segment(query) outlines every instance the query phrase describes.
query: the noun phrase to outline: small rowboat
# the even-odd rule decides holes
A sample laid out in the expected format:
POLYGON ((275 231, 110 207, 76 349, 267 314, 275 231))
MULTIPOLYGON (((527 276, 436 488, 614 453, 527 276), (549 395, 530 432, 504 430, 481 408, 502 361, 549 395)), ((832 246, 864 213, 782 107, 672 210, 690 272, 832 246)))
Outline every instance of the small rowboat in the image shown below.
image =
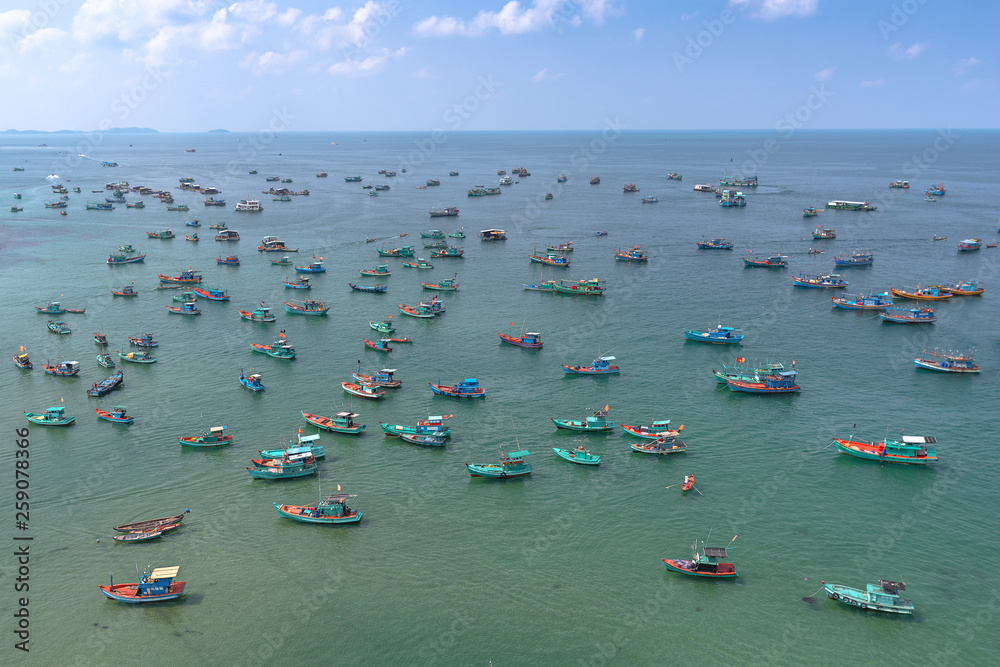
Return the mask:
POLYGON ((138 521, 113 527, 112 529, 119 532, 140 532, 149 530, 159 526, 163 526, 178 523, 182 521, 186 513, 190 513, 191 509, 186 509, 183 513, 176 515, 147 520, 138 521))
POLYGON ((691 490, 694 486, 695 482, 695 475, 686 475, 681 485, 682 492, 686 492, 691 490))
POLYGON ((365 398, 378 399, 384 397, 386 392, 379 389, 373 385, 366 383, 352 383, 345 381, 341 382, 343 390, 353 395, 365 398))
POLYGON ((125 534, 113 536, 113 540, 117 542, 124 543, 143 542, 152 540, 161 537, 165 529, 179 527, 180 524, 174 524, 145 531, 130 532, 125 534))
POLYGON ((662 437, 653 442, 634 443, 630 444, 630 449, 636 452, 659 455, 665 455, 686 452, 686 443, 677 440, 673 437, 662 437))
POLYGON ((388 287, 380 283, 373 286, 367 286, 354 284, 349 282, 349 287, 355 291, 371 293, 385 293, 388 287))
POLYGON ((406 343, 411 344, 414 342, 413 339, 405 337, 399 338, 393 337, 386 340, 397 343, 406 343))
POLYGON ((422 434, 424 435, 400 433, 398 437, 402 440, 409 443, 424 446, 440 447, 445 445, 447 438, 443 436, 422 434))
POLYGON ((553 447, 553 452, 560 457, 573 463, 584 465, 599 465, 601 461, 601 456, 590 454, 592 453, 581 445, 574 450, 553 447))

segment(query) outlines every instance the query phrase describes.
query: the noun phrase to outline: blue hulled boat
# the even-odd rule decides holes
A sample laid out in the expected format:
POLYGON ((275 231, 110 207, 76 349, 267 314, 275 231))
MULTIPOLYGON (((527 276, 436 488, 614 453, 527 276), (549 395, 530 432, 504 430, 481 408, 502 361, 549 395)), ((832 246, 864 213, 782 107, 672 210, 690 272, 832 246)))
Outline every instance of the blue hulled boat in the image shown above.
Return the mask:
POLYGON ((744 336, 741 331, 732 327, 725 327, 720 324, 716 327, 703 332, 691 330, 684 330, 684 336, 688 340, 705 343, 722 344, 741 344, 743 340, 744 336))
POLYGON ((845 287, 849 285, 849 282, 843 279, 840 275, 834 274, 825 274, 817 276, 809 276, 804 274, 800 276, 792 276, 793 286, 807 288, 824 288, 845 287))
POLYGON ((461 398, 485 398, 485 389, 480 386, 478 380, 474 378, 469 378, 457 384, 449 386, 428 382, 433 392, 438 395, 461 398))
POLYGON ((526 450, 504 454, 501 448, 499 463, 469 463, 465 464, 471 476, 476 477, 507 478, 527 475, 531 473, 531 465, 523 459, 530 453, 526 450))
POLYGON ((873 265, 873 253, 870 251, 861 252, 855 253, 849 256, 838 256, 834 258, 835 266, 839 267, 862 266, 873 265))
POLYGON ((610 362, 616 361, 616 357, 612 356, 601 356, 594 360, 592 366, 570 365, 560 365, 566 374, 616 374, 620 373, 620 367, 610 362))
POLYGON ((832 297, 832 301, 835 307, 846 309, 859 310, 883 310, 894 305, 886 292, 879 293, 871 292, 867 295, 862 294, 850 295, 845 292, 841 297, 832 297))

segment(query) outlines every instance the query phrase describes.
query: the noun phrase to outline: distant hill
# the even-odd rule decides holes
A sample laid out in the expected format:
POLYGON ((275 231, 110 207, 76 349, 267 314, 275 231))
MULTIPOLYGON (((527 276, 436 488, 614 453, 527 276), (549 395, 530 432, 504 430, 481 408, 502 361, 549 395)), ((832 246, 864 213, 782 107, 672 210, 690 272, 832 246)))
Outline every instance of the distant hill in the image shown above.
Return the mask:
MULTIPOLYGON (((2 132, 6 134, 77 134, 98 132, 98 130, 85 131, 77 130, 44 131, 32 130, 23 130, 9 129, 2 132)), ((150 133, 159 133, 158 130, 150 128, 128 127, 130 128, 110 128, 105 132, 119 134, 150 133)))
POLYGON ((224 129, 213 129, 208 131, 210 133, 232 133, 228 130, 224 129))

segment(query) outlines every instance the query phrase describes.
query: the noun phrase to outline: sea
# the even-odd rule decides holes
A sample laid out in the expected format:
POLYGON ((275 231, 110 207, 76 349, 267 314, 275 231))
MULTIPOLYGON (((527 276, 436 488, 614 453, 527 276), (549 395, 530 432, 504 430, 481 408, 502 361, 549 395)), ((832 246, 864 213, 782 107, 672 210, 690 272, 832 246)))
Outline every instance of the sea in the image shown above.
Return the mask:
POLYGON ((992 664, 1000 650, 997 469, 1000 261, 995 179, 1000 171, 1000 132, 992 130, 818 131, 624 131, 610 127, 590 132, 71 134, 5 134, 0 141, 0 279, 4 293, 2 346, 8 360, 24 346, 36 368, 29 372, 4 362, 2 563, 3 659, 52 665, 665 665, 992 664), (840 270, 852 293, 978 279, 986 294, 934 303, 937 323, 911 326, 883 323, 872 313, 835 309, 832 290, 794 288, 791 275, 835 273, 833 256, 871 249, 874 265, 840 270), (300 414, 343 411, 359 412, 363 435, 323 434, 319 476, 283 481, 252 480, 246 469, 258 453, 318 432, 300 414), (622 430, 590 435, 555 429, 551 418, 581 419, 606 408, 617 425, 670 419, 689 449, 671 457, 633 453, 622 430), (940 460, 927 466, 884 465, 838 454, 832 438, 934 437, 940 460), (801 393, 771 396, 732 393, 711 374, 737 359, 796 367, 801 393), (124 364, 124 388, 96 400, 84 391, 111 373, 97 364, 93 333, 106 333, 112 352, 143 331, 155 334, 157 364, 124 364), (143 568, 177 565, 187 586, 181 600, 132 606, 105 599, 98 585, 131 582, 143 568), (916 609, 912 617, 865 612, 824 597, 822 581, 863 588, 880 579, 903 581, 916 609), (322 258, 327 273, 311 275, 310 297, 331 307, 326 318, 288 315, 281 303, 304 295, 282 285, 296 273, 255 248, 269 234, 287 242, 295 265, 322 258), (364 515, 360 525, 313 526, 281 518, 272 503, 308 504, 339 488, 364 515), (200 317, 168 313, 175 290, 158 290, 158 277, 191 268, 231 295, 231 302, 199 302, 200 317), (376 249, 422 245, 421 231, 464 232, 462 259, 435 259, 430 271, 379 258, 376 249), (662 558, 690 558, 692 546, 728 546, 738 579, 712 582, 665 571, 662 558), (430 415, 448 416, 453 436, 444 448, 422 448, 383 436, 379 423, 411 424, 430 415), (120 181, 170 192, 189 212, 171 211, 147 195, 144 209, 86 210, 120 181), (116 544, 111 526, 188 510, 181 528, 151 543, 116 544), (377 402, 351 396, 339 384, 359 368, 394 368, 403 386, 377 402), (469 477, 466 462, 496 462, 500 451, 529 450, 532 475, 504 481, 469 477), (981 375, 917 371, 912 360, 933 349, 974 353, 981 375), (726 176, 758 176, 743 208, 722 208, 713 195, 692 191, 726 176), (522 284, 563 279, 605 281, 602 298, 523 290, 522 284), (738 348, 687 342, 682 333, 720 325, 741 328, 746 338, 738 348), (405 343, 386 354, 364 348, 370 322, 391 318, 405 343), (183 449, 176 439, 222 425, 235 437, 231 447, 183 449), (428 383, 451 384, 475 377, 487 391, 482 401, 433 396, 428 383), (619 376, 564 375, 560 364, 587 364, 600 355, 616 356, 619 376), (73 334, 54 336, 34 308, 52 301, 86 313, 61 315, 73 334), (68 428, 28 426, 23 414, 61 405, 77 422, 68 428), (293 362, 251 353, 249 342, 274 342, 282 331, 299 354, 293 362), (397 308, 438 294, 447 312, 429 320, 407 318, 397 308), (571 240, 570 267, 533 264, 528 255, 571 240), (387 262, 386 294, 353 293, 347 283, 375 284, 358 273, 387 262), (582 445, 603 458, 599 467, 573 466, 551 450, 582 445), (501 343, 497 333, 540 332, 545 348, 529 350, 501 343), (220 190, 226 207, 204 206, 204 195, 178 189, 182 177, 220 190), (466 196, 523 166, 530 172, 495 196, 466 196), (108 254, 127 243, 148 255, 143 263, 108 267, 108 254), (126 427, 98 420, 94 409, 124 404, 136 422, 126 427), (78 359, 78 378, 48 377, 41 363, 78 359), (275 310, 277 323, 251 323, 237 315, 264 302, 275 310), (58 182, 70 189, 66 216, 44 206, 58 182), (746 268, 751 256, 787 255, 787 269, 746 268), (615 262, 613 250, 640 245, 648 263, 615 262), (240 372, 260 373, 267 390, 253 394, 238 383, 240 372), (831 200, 870 201, 874 212, 829 210, 831 200), (455 277, 458 292, 426 292, 420 284, 455 277), (271 186, 309 192, 283 203, 262 192, 271 186), (696 241, 720 237, 733 241, 732 251, 697 249, 696 241), (239 243, 216 243, 211 224, 239 231, 239 243), (259 198, 262 212, 237 212, 235 202, 259 198), (505 229, 507 241, 482 242, 479 231, 505 229), (813 240, 816 224, 836 229, 836 240, 813 240), (459 217, 429 218, 434 207, 457 206, 459 217), (943 182, 947 194, 925 202, 924 189, 943 182), (978 253, 957 251, 967 237, 985 242, 978 253), (110 292, 134 284, 140 296, 116 299, 110 292), (696 493, 679 489, 686 474, 696 475, 696 493), (362 184, 391 186, 373 197, 362 184), (146 236, 171 227, 173 240, 146 236), (235 253, 239 267, 215 262, 235 253))

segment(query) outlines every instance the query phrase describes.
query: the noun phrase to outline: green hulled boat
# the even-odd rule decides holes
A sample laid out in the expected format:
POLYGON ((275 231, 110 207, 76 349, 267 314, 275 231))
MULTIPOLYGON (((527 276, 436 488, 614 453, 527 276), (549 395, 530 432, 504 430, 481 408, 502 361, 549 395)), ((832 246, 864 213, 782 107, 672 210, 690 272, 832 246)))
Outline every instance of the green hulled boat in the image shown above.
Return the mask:
POLYGON ((581 421, 550 418, 558 429, 565 429, 577 431, 598 432, 607 432, 613 430, 616 425, 612 422, 607 420, 608 410, 608 405, 603 410, 599 410, 594 412, 593 416, 587 417, 585 421, 581 421))
POLYGON ((362 520, 362 513, 347 506, 347 500, 355 498, 355 495, 337 493, 328 496, 315 505, 311 506, 301 506, 273 503, 275 508, 281 516, 301 522, 319 524, 334 524, 357 523, 362 520))
POLYGON ((246 468, 254 479, 282 479, 306 476, 317 473, 318 467, 315 457, 311 452, 288 454, 285 449, 285 455, 279 458, 263 458, 250 461, 254 466, 246 468))
POLYGON ((75 422, 75 416, 64 416, 65 407, 50 407, 43 413, 36 413, 26 412, 24 413, 29 422, 39 425, 62 426, 67 426, 75 422))
POLYGON ((311 454, 314 458, 319 459, 325 458, 325 448, 321 445, 313 444, 320 439, 319 433, 307 436, 303 436, 300 431, 298 435, 297 442, 295 446, 283 449, 269 450, 260 450, 261 458, 274 459, 279 459, 287 455, 306 454, 311 454))
POLYGON ((210 427, 210 429, 199 436, 181 437, 176 438, 182 446, 209 448, 232 444, 234 436, 225 434, 227 425, 216 427, 210 427))
POLYGON ((845 604, 867 610, 904 614, 912 614, 914 610, 913 601, 899 597, 898 592, 906 588, 904 582, 895 582, 884 580, 879 580, 879 585, 867 584, 866 590, 835 584, 827 584, 823 582, 825 592, 829 598, 840 601, 845 604))
POLYGON ((418 420, 416 426, 409 426, 379 422, 381 428, 387 436, 397 436, 402 434, 419 435, 429 435, 443 437, 450 437, 451 429, 444 425, 444 420, 453 417, 453 415, 445 416, 430 416, 426 419, 418 420))
POLYGON ((527 475, 531 473, 531 465, 523 459, 531 453, 525 450, 504 454, 501 448, 499 463, 466 463, 467 469, 472 477, 507 478, 527 475))
POLYGON ((601 456, 593 454, 581 445, 573 450, 553 447, 553 452, 560 457, 573 463, 584 465, 599 465, 601 461, 601 456))

